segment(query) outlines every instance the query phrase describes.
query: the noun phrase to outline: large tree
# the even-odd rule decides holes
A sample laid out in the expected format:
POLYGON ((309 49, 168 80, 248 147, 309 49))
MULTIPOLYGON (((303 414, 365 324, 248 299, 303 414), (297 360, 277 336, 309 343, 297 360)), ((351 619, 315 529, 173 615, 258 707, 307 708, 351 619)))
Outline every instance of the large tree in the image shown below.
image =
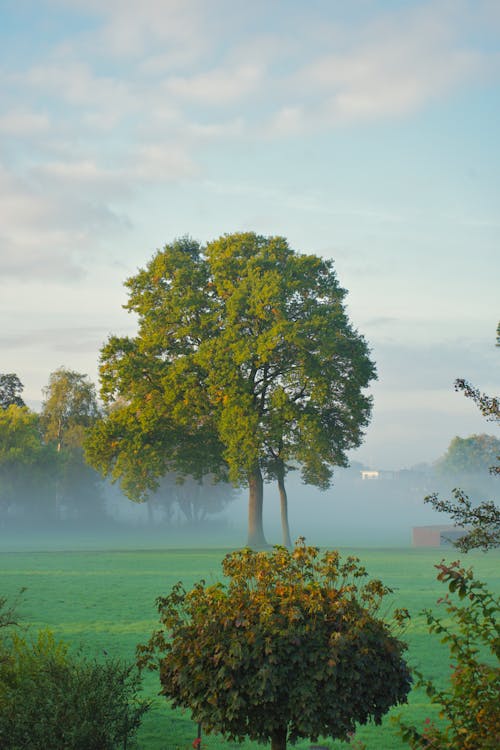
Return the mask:
POLYGON ((331 261, 293 251, 284 238, 243 233, 224 236, 204 247, 185 237, 160 250, 145 268, 125 282, 130 294, 126 309, 138 316, 138 332, 135 338, 111 337, 101 353, 101 393, 108 406, 119 400, 121 408, 111 409, 89 442, 88 455, 95 466, 125 482, 125 490, 138 497, 152 489, 167 471, 228 474, 231 481, 249 486, 249 545, 265 545, 262 518, 264 477, 276 479, 282 491, 287 470, 299 467, 304 481, 326 488, 330 482, 334 465, 347 465, 346 451, 359 445, 371 411, 371 401, 364 391, 376 374, 365 339, 351 326, 344 307, 345 290, 339 286, 331 261))

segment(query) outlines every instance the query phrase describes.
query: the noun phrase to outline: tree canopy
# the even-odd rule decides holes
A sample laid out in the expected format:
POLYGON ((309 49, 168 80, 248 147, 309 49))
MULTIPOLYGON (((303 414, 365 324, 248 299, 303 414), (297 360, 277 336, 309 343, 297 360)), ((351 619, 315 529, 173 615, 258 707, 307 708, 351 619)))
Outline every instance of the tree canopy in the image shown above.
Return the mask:
POLYGON ((440 473, 458 475, 466 473, 487 473, 492 465, 496 463, 500 454, 500 439, 488 434, 476 434, 465 438, 456 436, 451 442, 446 453, 437 463, 437 468, 440 473))
POLYGON ((100 476, 84 460, 83 446, 87 430, 98 420, 99 412, 95 387, 88 376, 66 368, 61 367, 51 373, 48 384, 43 391, 45 399, 42 405, 40 420, 44 441, 48 444, 54 446, 57 452, 55 506, 57 516, 63 511, 66 516, 84 516, 100 515, 103 510, 103 501, 100 476))
POLYGON ((5 514, 12 506, 19 505, 29 509, 31 514, 39 516, 46 513, 54 494, 55 452, 41 440, 39 415, 24 406, 22 407, 13 404, 5 409, 0 409, 0 508, 5 514))
POLYGON ((272 553, 246 549, 226 555, 222 565, 225 582, 207 586, 203 580, 187 592, 179 582, 168 596, 157 599, 162 629, 153 634, 148 644, 138 647, 138 664, 159 670, 161 693, 175 705, 191 709, 194 720, 202 723, 205 732, 218 732, 231 739, 241 741, 246 737, 262 743, 271 742, 272 750, 285 750, 288 740, 326 736, 347 741, 356 724, 372 720, 378 723, 391 706, 405 701, 412 681, 402 655, 406 647, 376 613, 389 590, 377 579, 362 583, 366 572, 355 557, 342 561, 336 550, 320 553, 300 540, 293 551, 276 546, 272 553))
POLYGON ((63 446, 81 447, 83 443, 85 430, 92 425, 99 415, 95 387, 86 375, 62 367, 50 374, 49 382, 43 391, 45 399, 42 405, 41 418, 45 439, 56 443, 59 451, 63 446))
POLYGON ((23 391, 24 387, 19 378, 15 373, 0 373, 0 408, 5 409, 12 405, 22 407, 26 405, 20 395, 23 391))
POLYGON ((347 465, 346 451, 359 445, 371 414, 371 400, 363 391, 376 376, 365 339, 350 324, 344 306, 345 290, 340 287, 331 261, 293 251, 283 237, 263 237, 250 232, 223 236, 203 247, 187 237, 176 241, 157 253, 146 267, 125 282, 130 296, 125 308, 139 317, 136 337, 111 337, 101 351, 101 393, 109 411, 89 440, 87 451, 92 464, 119 481, 132 499, 140 499, 157 486, 160 477, 170 471, 197 476, 209 473, 249 486, 249 545, 265 544, 262 521, 263 477, 283 482, 288 469, 299 467, 304 481, 326 488, 332 480, 332 467, 347 465))

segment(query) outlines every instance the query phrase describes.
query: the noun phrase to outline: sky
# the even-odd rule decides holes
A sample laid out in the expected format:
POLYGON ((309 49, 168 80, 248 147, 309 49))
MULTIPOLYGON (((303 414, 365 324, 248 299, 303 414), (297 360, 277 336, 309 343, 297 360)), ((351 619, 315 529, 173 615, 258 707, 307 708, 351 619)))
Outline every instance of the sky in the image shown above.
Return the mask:
POLYGON ((340 284, 348 290, 347 307, 353 325, 366 337, 378 368, 373 417, 363 444, 350 457, 374 468, 398 469, 438 459, 454 436, 493 431, 464 396, 453 391, 454 378, 465 377, 490 394, 498 392, 500 350, 495 348, 495 333, 500 314, 500 146, 500 2, 496 0, 351 0, 140 0, 0 0, 0 372, 16 372, 23 383, 26 403, 38 410, 51 372, 62 366, 87 374, 97 385, 99 351, 110 334, 133 335, 136 321, 121 308, 126 299, 123 281, 147 263, 157 249, 186 233, 203 243, 238 230, 287 237, 293 249, 333 259, 340 284))

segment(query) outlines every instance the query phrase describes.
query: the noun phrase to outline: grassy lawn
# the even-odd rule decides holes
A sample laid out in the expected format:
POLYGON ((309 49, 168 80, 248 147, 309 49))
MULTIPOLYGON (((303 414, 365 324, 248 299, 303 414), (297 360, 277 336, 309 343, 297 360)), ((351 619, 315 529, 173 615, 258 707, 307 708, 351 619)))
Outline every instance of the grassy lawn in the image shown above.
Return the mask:
MULTIPOLYGON (((14 544, 9 544, 10 550, 0 552, 1 594, 13 597, 21 587, 26 587, 19 609, 22 620, 35 628, 49 628, 75 648, 99 659, 105 659, 104 651, 113 656, 133 660, 136 643, 146 641, 157 623, 155 597, 168 592, 173 583, 181 579, 188 588, 201 577, 208 581, 216 580, 219 575, 221 558, 229 549, 152 549, 135 539, 135 549, 98 549, 99 543, 82 545, 92 549, 61 549, 48 551, 16 550, 14 544)), ((404 549, 345 549, 342 554, 358 554, 372 577, 379 577, 394 590, 394 605, 408 608, 414 617, 404 637, 409 644, 408 660, 439 681, 446 680, 449 670, 448 652, 430 635, 418 613, 424 607, 432 607, 445 590, 435 579, 434 565, 444 556, 456 560, 457 552, 409 548, 404 549)), ((156 697, 159 685, 156 675, 146 675, 144 693, 155 698, 155 707, 146 717, 138 738, 140 750, 182 750, 190 748, 197 728, 186 713, 170 710, 163 700, 156 697)), ((462 558, 465 563, 474 567, 477 576, 487 581, 494 590, 500 590, 500 555, 497 551, 486 554, 474 553, 462 558)), ((368 726, 359 730, 358 737, 367 743, 369 750, 394 750, 404 747, 387 719, 381 727, 368 726)), ((395 710, 422 722, 430 712, 425 694, 412 694, 409 706, 395 710)), ((219 738, 206 738, 206 748, 258 748, 253 742, 240 745, 224 742, 219 738)), ((340 750, 344 744, 325 741, 326 746, 340 750)), ((305 740, 295 747, 306 749, 311 744, 305 740)))

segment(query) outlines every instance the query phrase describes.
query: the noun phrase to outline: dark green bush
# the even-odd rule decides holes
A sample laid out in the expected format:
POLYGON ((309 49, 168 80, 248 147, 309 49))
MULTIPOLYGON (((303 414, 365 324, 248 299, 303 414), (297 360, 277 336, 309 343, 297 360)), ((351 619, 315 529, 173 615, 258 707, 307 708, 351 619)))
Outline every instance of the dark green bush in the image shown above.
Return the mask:
POLYGON ((139 677, 135 667, 114 659, 108 659, 102 663, 71 655, 66 645, 56 641, 50 631, 41 631, 33 642, 15 633, 7 634, 5 628, 0 633, 0 747, 4 750, 112 750, 118 748, 131 748, 133 737, 149 704, 138 697, 139 677))

